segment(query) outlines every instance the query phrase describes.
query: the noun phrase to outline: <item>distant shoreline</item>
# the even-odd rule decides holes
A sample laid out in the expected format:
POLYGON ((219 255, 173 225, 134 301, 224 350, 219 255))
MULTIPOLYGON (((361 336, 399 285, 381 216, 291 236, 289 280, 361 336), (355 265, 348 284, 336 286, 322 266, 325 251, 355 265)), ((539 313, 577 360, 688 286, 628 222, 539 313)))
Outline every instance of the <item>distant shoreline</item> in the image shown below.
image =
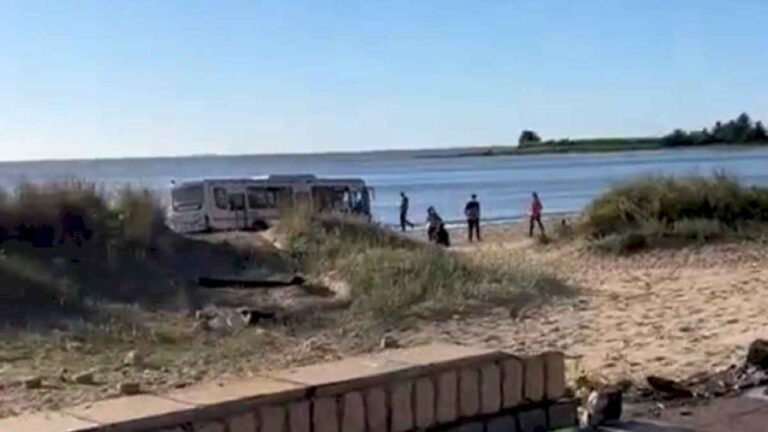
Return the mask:
POLYGON ((737 144, 721 143, 701 145, 672 147, 664 145, 662 139, 650 138, 639 138, 637 139, 607 139, 577 140, 565 142, 545 143, 520 147, 515 146, 472 149, 462 152, 453 153, 417 155, 416 158, 425 159, 510 156, 519 156, 553 154, 584 153, 606 153, 632 151, 657 150, 690 150, 694 149, 741 150, 765 147, 768 143, 759 143, 737 144))
POLYGON ((672 146, 664 146, 660 138, 599 138, 597 139, 584 139, 547 141, 522 147, 508 145, 501 146, 455 147, 411 149, 396 148, 380 150, 279 153, 257 153, 207 154, 187 155, 183 154, 175 155, 114 157, 80 158, 63 158, 16 160, 0 160, 0 165, 31 165, 57 163, 70 163, 81 164, 121 162, 142 162, 155 160, 192 159, 233 159, 247 157, 280 158, 312 158, 316 157, 327 158, 352 156, 357 157, 364 156, 397 155, 407 158, 422 159, 447 159, 471 157, 516 156, 552 154, 585 153, 602 153, 630 151, 677 149, 681 150, 692 149, 732 149, 736 150, 768 147, 768 143, 714 143, 702 145, 672 146))

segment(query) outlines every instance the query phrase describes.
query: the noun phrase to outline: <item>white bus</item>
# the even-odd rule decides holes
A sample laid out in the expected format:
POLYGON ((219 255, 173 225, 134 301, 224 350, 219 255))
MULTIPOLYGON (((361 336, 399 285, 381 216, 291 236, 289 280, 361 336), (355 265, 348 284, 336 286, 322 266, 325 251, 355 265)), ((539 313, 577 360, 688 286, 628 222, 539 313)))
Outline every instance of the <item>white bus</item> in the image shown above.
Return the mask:
POLYGON ((169 226, 175 231, 186 233, 225 230, 263 229, 279 218, 281 209, 294 203, 309 205, 316 212, 354 213, 370 218, 372 193, 362 179, 342 179, 318 178, 313 175, 273 175, 264 178, 228 179, 210 179, 180 183, 172 187, 168 215, 169 226))

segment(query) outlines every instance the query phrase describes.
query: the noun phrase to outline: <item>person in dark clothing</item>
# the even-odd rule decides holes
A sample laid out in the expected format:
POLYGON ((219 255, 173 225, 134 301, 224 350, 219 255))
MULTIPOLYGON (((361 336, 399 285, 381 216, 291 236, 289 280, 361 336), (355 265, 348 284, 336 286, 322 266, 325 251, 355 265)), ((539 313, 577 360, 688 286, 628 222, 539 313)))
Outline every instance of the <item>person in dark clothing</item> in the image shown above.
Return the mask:
POLYGON ((466 205, 464 210, 468 227, 468 236, 469 242, 473 242, 473 237, 477 239, 477 241, 481 241, 480 228, 480 205, 475 194, 473 194, 470 201, 466 205))
POLYGON ((431 242, 435 242, 437 239, 437 234, 441 226, 443 226, 443 221, 442 219, 433 207, 430 206, 427 210, 427 230, 428 240, 431 242))
POLYGON ((450 239, 449 234, 443 223, 441 223, 437 229, 435 236, 435 240, 436 244, 446 247, 450 247, 450 239))
POLYGON ((533 235, 535 225, 533 224, 537 223, 541 231, 541 235, 546 235, 544 227, 541 218, 542 214, 543 206, 536 192, 533 192, 532 195, 531 207, 529 217, 530 217, 529 232, 529 236, 532 237, 533 235))
POLYGON ((416 226, 408 220, 407 215, 409 207, 409 200, 405 193, 401 191, 400 218, 400 223, 401 229, 404 233, 407 227, 413 228, 416 226))

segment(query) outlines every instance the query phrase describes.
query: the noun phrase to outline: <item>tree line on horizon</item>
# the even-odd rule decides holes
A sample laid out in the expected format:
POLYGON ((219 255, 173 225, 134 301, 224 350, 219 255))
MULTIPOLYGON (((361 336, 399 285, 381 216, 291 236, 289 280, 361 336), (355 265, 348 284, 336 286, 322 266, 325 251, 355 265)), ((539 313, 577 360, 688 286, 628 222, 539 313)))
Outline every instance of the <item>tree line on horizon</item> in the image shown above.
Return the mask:
MULTIPOLYGON (((735 119, 725 122, 717 121, 712 128, 704 128, 700 130, 688 131, 679 128, 662 137, 648 140, 657 140, 660 147, 673 147, 696 146, 719 144, 754 144, 759 143, 768 144, 768 132, 761 121, 753 121, 747 113, 742 113, 735 119)), ((522 130, 518 142, 520 148, 535 146, 548 145, 566 145, 595 140, 571 140, 567 139, 542 141, 541 137, 533 130, 522 130)), ((624 138, 628 141, 636 141, 636 138, 624 138)))

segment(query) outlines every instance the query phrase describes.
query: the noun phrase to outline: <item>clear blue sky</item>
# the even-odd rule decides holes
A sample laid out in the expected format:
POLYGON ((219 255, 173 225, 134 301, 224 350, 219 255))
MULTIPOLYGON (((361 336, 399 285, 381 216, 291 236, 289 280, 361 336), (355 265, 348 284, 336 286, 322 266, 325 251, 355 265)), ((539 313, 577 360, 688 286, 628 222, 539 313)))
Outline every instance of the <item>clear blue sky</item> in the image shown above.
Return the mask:
POLYGON ((536 129, 543 137, 570 137, 662 134, 675 127, 698 128, 744 111, 768 121, 768 3, 764 1, 650 0, 370 1, 126 1, 0 0, 0 159, 77 158, 222 153, 306 152, 515 144, 521 128, 536 129))

